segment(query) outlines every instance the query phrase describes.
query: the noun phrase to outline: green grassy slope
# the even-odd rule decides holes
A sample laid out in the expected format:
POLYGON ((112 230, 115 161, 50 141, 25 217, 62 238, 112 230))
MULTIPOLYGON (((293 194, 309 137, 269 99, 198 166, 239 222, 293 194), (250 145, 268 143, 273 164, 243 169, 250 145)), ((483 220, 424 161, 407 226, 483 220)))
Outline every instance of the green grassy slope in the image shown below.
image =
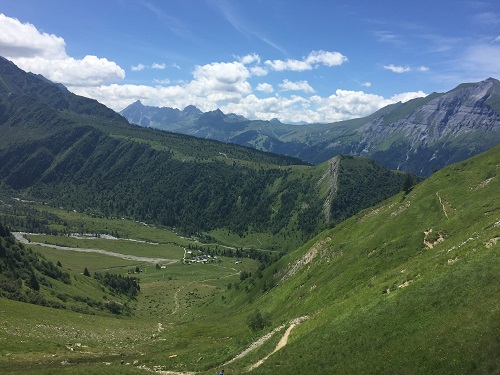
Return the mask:
MULTIPOLYGON (((444 169, 418 185, 406 196, 400 194, 364 211, 321 234, 266 269, 258 269, 255 261, 246 258, 238 265, 230 258, 223 258, 221 263, 185 265, 178 263, 159 269, 145 263, 141 279, 141 288, 131 317, 95 316, 0 299, 1 341, 0 371, 15 373, 130 374, 145 372, 138 367, 212 374, 223 366, 228 374, 244 373, 256 362, 269 356, 252 374, 340 373, 347 374, 401 373, 406 374, 468 374, 495 373, 499 371, 500 333, 500 258, 499 254, 500 222, 499 178, 500 146, 484 154, 444 169), (268 323, 263 330, 251 331, 247 322, 258 308, 268 323), (287 344, 270 356, 292 319, 307 317, 290 331, 287 344), (261 346, 228 363, 256 340, 284 325, 261 346)), ((148 228, 142 235, 137 224, 123 223, 133 237, 145 239, 164 238, 162 230, 148 228)), ((81 214, 67 213, 66 220, 83 220, 81 214)), ((62 256, 50 249, 45 255, 54 261, 62 256)), ((96 225, 101 219, 87 217, 85 226, 96 225)), ((116 245, 99 241, 98 246, 112 250, 116 245)), ((111 221, 105 221, 108 227, 115 227, 111 221)), ((124 274, 126 267, 114 271, 124 274)), ((51 237, 50 241, 68 241, 51 237)), ((106 257, 102 264, 111 265, 106 257)))
MULTIPOLYGON (((284 258, 257 282, 257 287, 264 283, 276 285, 251 305, 269 314, 274 322, 282 322, 307 314, 310 318, 293 330, 288 344, 251 373, 260 374, 293 374, 307 372, 354 374, 393 373, 421 374, 436 373, 497 373, 500 369, 500 258, 499 254, 500 222, 500 179, 500 146, 472 159, 443 169, 413 189, 407 197, 399 195, 342 223, 333 229, 324 233, 284 258)), ((248 364, 238 366, 240 372, 248 364)), ((255 290, 254 300, 260 294, 255 290)), ((234 304, 242 304, 237 298, 234 304)))

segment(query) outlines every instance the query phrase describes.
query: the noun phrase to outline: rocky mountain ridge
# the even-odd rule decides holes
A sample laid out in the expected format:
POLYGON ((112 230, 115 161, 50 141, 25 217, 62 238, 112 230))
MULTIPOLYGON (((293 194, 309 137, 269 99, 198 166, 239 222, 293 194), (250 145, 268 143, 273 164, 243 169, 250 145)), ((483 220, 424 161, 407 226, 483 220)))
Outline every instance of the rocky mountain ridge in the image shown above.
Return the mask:
MULTIPOLYGON (((182 118, 178 121, 161 118, 160 113, 168 109, 143 106, 143 117, 139 120, 131 114, 138 102, 125 109, 120 113, 133 123, 156 127, 166 130, 229 142, 293 156, 314 164, 319 164, 339 154, 371 157, 392 169, 400 169, 427 177, 435 170, 455 162, 460 161, 486 150, 500 142, 500 82, 492 77, 480 82, 463 84, 445 93, 436 93, 404 103, 392 104, 364 118, 328 124, 312 124, 299 126, 270 121, 251 120, 224 114, 219 110, 205 113, 196 112, 196 116, 182 118)), ((179 114, 184 113, 189 107, 182 111, 176 110, 179 114)))

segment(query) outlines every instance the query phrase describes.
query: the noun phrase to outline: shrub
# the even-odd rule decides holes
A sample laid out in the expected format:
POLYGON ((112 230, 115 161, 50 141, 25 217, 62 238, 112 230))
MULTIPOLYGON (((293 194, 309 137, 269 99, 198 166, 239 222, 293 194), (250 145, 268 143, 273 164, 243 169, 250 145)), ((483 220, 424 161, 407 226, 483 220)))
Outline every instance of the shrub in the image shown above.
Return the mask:
POLYGON ((263 316, 259 309, 255 309, 254 312, 247 317, 247 324, 252 331, 259 331, 265 328, 265 326, 270 325, 270 324, 267 319, 263 316))

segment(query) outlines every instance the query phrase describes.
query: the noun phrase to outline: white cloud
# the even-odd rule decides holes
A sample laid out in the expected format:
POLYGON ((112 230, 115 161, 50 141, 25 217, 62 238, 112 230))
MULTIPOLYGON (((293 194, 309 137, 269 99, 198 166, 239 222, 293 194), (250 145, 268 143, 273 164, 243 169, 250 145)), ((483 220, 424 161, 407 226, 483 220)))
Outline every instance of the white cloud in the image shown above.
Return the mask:
POLYGON ((426 72, 430 70, 430 68, 426 66, 421 66, 416 69, 421 72, 426 72))
POLYGON ((251 94, 242 99, 239 103, 231 103, 220 108, 224 113, 238 113, 250 119, 255 119, 270 120, 274 118, 279 118, 285 121, 292 122, 314 122, 320 119, 317 113, 309 109, 310 101, 302 97, 294 95, 289 98, 279 97, 271 97, 260 99, 251 94))
POLYGON ((247 68, 240 62, 231 62, 229 63, 213 63, 201 66, 196 66, 193 75, 194 79, 188 84, 188 88, 197 94, 202 94, 206 95, 214 92, 219 94, 226 93, 248 94, 251 90, 250 84, 246 81, 250 74, 247 68))
POLYGON ((278 85, 282 88, 283 91, 303 91, 306 93, 313 93, 315 92, 313 88, 309 85, 307 81, 299 81, 293 82, 286 79, 285 79, 282 84, 278 85))
POLYGON ((75 86, 95 86, 110 82, 120 82, 125 76, 125 72, 115 63, 104 58, 99 58, 95 56, 87 56, 79 60, 69 57, 61 60, 47 59, 39 57, 33 58, 19 58, 13 59, 14 63, 24 70, 40 74, 52 81, 61 83, 68 87, 75 86))
POLYGON ((389 100, 389 101, 394 103, 398 102, 402 102, 403 103, 416 98, 423 97, 427 95, 423 91, 420 91, 416 92, 409 92, 397 94, 392 96, 389 100))
MULTIPOLYGON (((363 91, 336 90, 334 94, 327 97, 316 95, 307 98, 297 95, 286 97, 278 95, 270 97, 258 98, 252 93, 244 94, 237 92, 211 91, 192 87, 200 84, 192 81, 186 84, 170 86, 122 85, 114 84, 95 87, 74 87, 73 91, 77 94, 93 98, 116 110, 120 110, 139 99, 145 104, 162 107, 172 107, 182 109, 191 104, 196 106, 203 111, 208 111, 219 108, 226 113, 236 113, 251 119, 270 120, 277 117, 284 122, 333 122, 366 116, 387 105, 401 101, 403 102, 427 95, 421 91, 403 93, 387 98, 377 95, 364 93, 363 91)), ((260 88, 265 88, 267 84, 261 84, 260 88)))
POLYGON ((362 83, 359 85, 366 87, 371 87, 372 83, 367 81, 367 82, 362 83))
POLYGON ((43 75, 50 80, 70 86, 87 86, 100 85, 104 83, 121 81, 125 76, 125 72, 114 62, 94 56, 86 56, 82 59, 77 59, 67 56, 65 49, 65 43, 63 38, 50 34, 39 32, 36 27, 28 23, 22 24, 19 20, 0 14, 0 55, 11 60, 22 69, 43 75))
POLYGON ((145 69, 145 65, 140 63, 138 65, 134 66, 131 67, 131 70, 134 71, 141 71, 145 69))
POLYGON ((153 63, 151 66, 152 69, 164 70, 166 67, 165 63, 153 63))
POLYGON ((265 92, 269 93, 274 92, 274 89, 272 85, 268 83, 259 83, 256 88, 257 91, 265 92))
POLYGON ((154 79, 154 82, 161 85, 166 85, 171 83, 172 82, 168 79, 154 79))
POLYGON ((283 71, 287 70, 296 71, 302 71, 311 70, 318 67, 320 65, 331 67, 340 65, 348 61, 347 57, 338 52, 318 51, 312 51, 309 55, 301 60, 292 59, 282 60, 266 60, 265 63, 270 69, 277 71, 283 71))
POLYGON ((390 101, 378 95, 371 94, 367 94, 361 91, 356 91, 342 90, 338 89, 334 94, 328 97, 313 96, 311 99, 315 105, 317 110, 321 114, 324 119, 328 119, 328 121, 339 121, 352 118, 365 116, 372 113, 386 105, 390 104, 390 101))
POLYGON ((254 63, 260 63, 260 56, 254 53, 253 54, 249 54, 240 58, 240 62, 245 65, 251 64, 254 63))
POLYGON ((250 71, 253 76, 264 76, 268 74, 268 70, 262 67, 258 66, 255 66, 250 68, 250 71))
POLYGON ((496 37, 493 41, 494 42, 500 42, 500 35, 496 37))
MULTIPOLYGON (((274 88, 270 83, 259 83, 254 90, 264 93, 273 93, 272 97, 256 98, 248 79, 253 76, 264 76, 271 71, 298 71, 311 70, 322 66, 331 67, 347 63, 347 58, 338 52, 313 51, 301 60, 268 60, 260 66, 260 57, 256 54, 249 54, 231 62, 218 62, 194 67, 191 80, 173 84, 167 79, 155 80, 156 86, 121 84, 112 83, 122 81, 126 74, 115 62, 90 55, 78 60, 67 55, 63 38, 38 31, 34 26, 0 14, 0 55, 10 59, 23 69, 42 74, 50 80, 63 83, 75 93, 93 98, 116 110, 120 110, 139 99, 148 105, 182 108, 192 104, 204 111, 215 110, 218 106, 226 113, 237 113, 252 119, 268 119, 277 118, 285 122, 331 122, 368 115, 381 107, 396 101, 407 100, 425 94, 421 92, 399 94, 387 99, 380 96, 356 91, 338 90, 328 97, 315 96, 307 97, 296 94, 284 96, 289 91, 298 91, 307 94, 315 92, 306 80, 292 81, 286 79, 279 85, 283 92, 274 94, 274 88)), ((462 64, 478 64, 491 71, 499 71, 500 49, 491 45, 489 49, 484 46, 469 50, 468 55, 463 59, 462 64)), ((139 64, 130 68, 136 71, 147 69, 166 69, 166 64, 155 63, 150 65, 139 64)), ((364 82, 364 86, 369 87, 369 82, 364 82)))
POLYGON ((67 57, 65 49, 65 43, 63 38, 50 34, 39 32, 34 25, 28 23, 23 24, 17 19, 8 17, 0 13, 0 55, 10 59, 23 58, 40 58, 63 59, 67 57))
POLYGON ((275 60, 271 61, 266 59, 265 64, 271 69, 277 71, 283 71, 287 70, 296 71, 300 71, 311 70, 312 66, 306 62, 297 60, 289 59, 285 61, 281 60, 275 60))
POLYGON ((340 65, 348 61, 347 57, 338 52, 331 52, 325 51, 319 50, 321 51, 312 51, 309 55, 305 60, 308 63, 312 65, 321 64, 329 67, 336 66, 340 65))
POLYGON ((395 73, 403 73, 411 71, 411 68, 407 66, 406 67, 400 66, 396 66, 392 64, 388 65, 385 65, 384 68, 385 69, 389 70, 395 73))

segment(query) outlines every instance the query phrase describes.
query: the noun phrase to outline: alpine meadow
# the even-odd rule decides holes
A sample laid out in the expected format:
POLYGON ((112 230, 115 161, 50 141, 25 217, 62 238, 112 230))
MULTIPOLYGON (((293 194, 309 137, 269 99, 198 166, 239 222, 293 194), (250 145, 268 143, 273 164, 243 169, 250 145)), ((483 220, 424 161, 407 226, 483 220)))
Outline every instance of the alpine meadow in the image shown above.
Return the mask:
MULTIPOLYGON (((318 87, 332 78, 325 71, 348 63, 362 69, 355 51, 343 46, 349 55, 317 49, 300 59, 260 59, 259 55, 234 56, 235 63, 194 65, 191 81, 181 75, 190 60, 183 47, 218 53, 238 33, 249 46, 257 42, 288 57, 288 52, 253 26, 272 18, 266 13, 253 25, 238 10, 249 6, 238 2, 200 1, 192 4, 190 28, 173 15, 187 7, 179 3, 168 9, 154 1, 126 5, 137 8, 137 36, 125 27, 115 49, 142 48, 144 62, 157 37, 143 40, 141 10, 166 26, 162 53, 186 64, 134 63, 130 80, 118 85, 103 75, 125 78, 113 61, 93 56, 81 58, 42 22, 49 14, 40 13, 40 22, 47 32, 0 13, 0 144, 0 374, 38 375, 141 374, 180 375, 247 374, 500 374, 500 82, 481 64, 465 59, 445 76, 451 82, 468 63, 489 76, 455 84, 442 92, 407 92, 390 98, 344 90, 327 97, 318 87), (171 70, 172 80, 154 80, 156 86, 146 86, 137 76, 171 70), (297 74, 272 85, 251 80, 287 72, 297 74), (207 23, 214 13, 232 27, 223 32, 207 23), (42 50, 56 55, 47 69, 42 50), (204 45, 200 36, 217 38, 218 44, 204 45), (309 81, 297 79, 310 71, 309 81), (187 46, 173 42, 182 38, 187 46)), ((381 69, 402 76, 421 74, 437 78, 437 67, 446 65, 446 50, 431 33, 404 21, 395 26, 413 33, 443 55, 431 68, 421 62, 407 65, 379 64, 381 69)), ((409 52, 408 40, 387 30, 373 32, 379 41, 409 52)), ((285 8, 273 0, 266 5, 275 22, 304 8, 294 3, 285 8)), ((484 12, 474 20, 498 28, 500 13, 484 12)), ((111 34, 98 41, 103 17, 96 14, 95 28, 85 30, 100 46, 111 34)), ((481 45, 495 60, 500 37, 481 45)), ((317 22, 323 26, 325 7, 315 0, 317 22)), ((341 14, 355 14, 356 5, 335 6, 341 14)), ((363 18, 376 31, 378 11, 363 18)), ((110 24, 117 27, 124 2, 115 2, 117 15, 110 24)), ((295 33, 285 21, 275 36, 295 33)), ((353 80, 367 90, 372 85, 359 74, 353 80)), ((319 35, 308 9, 302 18, 319 35)), ((438 40, 459 45, 457 37, 438 40)), ((421 46, 421 57, 432 53, 421 46)), ((331 23, 332 36, 339 25, 331 23)), ((90 43, 82 32, 80 42, 90 43)))

